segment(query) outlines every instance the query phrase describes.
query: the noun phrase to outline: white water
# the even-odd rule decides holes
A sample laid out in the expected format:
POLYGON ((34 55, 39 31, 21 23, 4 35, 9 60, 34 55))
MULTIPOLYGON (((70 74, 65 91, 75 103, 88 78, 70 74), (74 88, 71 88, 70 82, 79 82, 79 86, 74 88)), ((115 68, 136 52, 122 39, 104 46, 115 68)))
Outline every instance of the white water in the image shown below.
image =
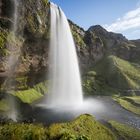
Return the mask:
MULTIPOLYGON (((10 52, 9 56, 7 58, 7 69, 8 73, 6 81, 6 85, 7 91, 9 94, 14 91, 15 87, 14 83, 12 82, 14 77, 15 70, 18 62, 18 59, 20 55, 20 48, 16 43, 17 30, 18 22, 18 0, 12 0, 12 1, 14 5, 13 22, 13 24, 11 28, 13 38, 12 38, 15 43, 14 45, 8 45, 8 49, 10 52)), ((18 113, 16 105, 14 98, 13 98, 10 96, 8 100, 9 100, 10 111, 7 113, 8 117, 14 121, 18 120, 17 119, 17 117, 18 113)))
POLYGON ((77 104, 78 105, 82 104, 83 99, 81 83, 80 74, 77 57, 76 50, 74 42, 69 25, 69 24, 65 15, 61 9, 61 8, 56 5, 52 3, 50 4, 51 26, 51 32, 50 30, 51 35, 50 42, 49 63, 49 76, 50 82, 49 91, 47 99, 47 105, 50 106, 54 107, 59 106, 69 106, 77 104))

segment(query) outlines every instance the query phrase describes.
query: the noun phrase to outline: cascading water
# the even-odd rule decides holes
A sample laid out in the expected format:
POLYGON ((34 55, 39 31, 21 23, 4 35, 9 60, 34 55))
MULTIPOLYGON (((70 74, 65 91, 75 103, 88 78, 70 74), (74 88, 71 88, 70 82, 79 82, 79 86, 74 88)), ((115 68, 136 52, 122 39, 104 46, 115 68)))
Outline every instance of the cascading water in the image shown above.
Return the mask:
POLYGON ((56 5, 52 3, 50 5, 51 25, 50 36, 51 36, 50 41, 49 64, 49 79, 50 83, 49 88, 49 94, 47 98, 47 105, 50 106, 54 107, 59 106, 69 106, 77 104, 77 105, 82 104, 83 97, 81 84, 80 73, 78 64, 78 60, 75 46, 71 31, 66 17, 64 13, 61 9, 61 8, 56 5))
MULTIPOLYGON (((10 55, 7 58, 7 69, 8 73, 6 81, 6 90, 9 94, 10 93, 14 90, 15 87, 12 85, 14 85, 12 81, 13 81, 13 77, 15 70, 16 67, 18 62, 18 59, 20 55, 20 49, 18 45, 16 43, 17 28, 18 20, 18 0, 12 0, 12 1, 14 5, 13 22, 13 24, 11 28, 13 38, 12 38, 15 43, 14 45, 8 45, 8 50, 10 51, 10 55)), ((7 115, 8 115, 9 118, 15 121, 17 120, 17 114, 18 114, 15 101, 14 98, 10 98, 13 96, 11 96, 8 98, 9 102, 10 110, 7 115)))

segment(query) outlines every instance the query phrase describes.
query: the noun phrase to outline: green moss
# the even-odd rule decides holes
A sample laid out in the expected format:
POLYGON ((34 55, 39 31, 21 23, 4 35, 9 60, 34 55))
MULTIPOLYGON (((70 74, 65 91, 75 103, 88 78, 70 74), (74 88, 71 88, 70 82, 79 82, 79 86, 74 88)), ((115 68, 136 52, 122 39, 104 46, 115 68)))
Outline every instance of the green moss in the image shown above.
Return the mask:
POLYGON ((140 96, 135 96, 129 97, 130 96, 124 98, 128 100, 129 100, 135 103, 136 104, 140 105, 140 96))
POLYGON ((7 100, 3 99, 1 100, 0 101, 0 111, 8 111, 9 109, 8 103, 7 100))
POLYGON ((0 126, 0 140, 46 140, 48 139, 47 135, 47 131, 46 128, 45 128, 41 125, 24 124, 23 124, 6 124, 8 125, 0 126))
POLYGON ((62 140, 66 140, 62 138, 65 137, 63 136, 67 135, 77 139, 77 140, 83 137, 83 139, 96 140, 114 140, 115 138, 115 137, 111 131, 95 120, 92 116, 88 115, 82 115, 70 123, 55 124, 49 127, 50 140, 51 139, 55 139, 60 138, 62 140))
POLYGON ((28 78, 25 76, 21 77, 17 77, 16 80, 16 85, 19 91, 20 90, 27 89, 28 88, 27 81, 28 78))
POLYGON ((115 129, 114 133, 118 136, 118 139, 129 140, 140 140, 140 130, 136 129, 133 128, 127 125, 123 124, 113 121, 109 121, 109 122, 113 129, 114 128, 115 129))
POLYGON ((26 90, 19 90, 13 93, 12 94, 20 99, 22 102, 30 104, 33 103, 33 102, 38 100, 44 96, 44 93, 45 95, 48 91, 47 84, 48 84, 46 80, 45 82, 42 82, 36 85, 32 88, 30 88, 26 90))
POLYGON ((86 46, 84 42, 82 37, 75 31, 72 30, 72 33, 75 41, 78 46, 82 48, 85 48, 86 46))
POLYGON ((108 56, 102 60, 95 66, 94 71, 96 71, 97 74, 103 76, 107 84, 111 87, 116 88, 114 89, 124 90, 135 89, 139 89, 140 87, 140 69, 135 66, 131 63, 127 61, 121 59, 115 56, 108 56))
POLYGON ((131 103, 130 101, 126 100, 126 98, 124 97, 119 97, 114 99, 124 108, 136 114, 140 115, 140 106, 137 106, 131 103))
POLYGON ((14 93, 12 94, 15 96, 19 98, 22 102, 30 104, 39 99, 42 97, 43 97, 43 95, 35 90, 36 89, 27 89, 29 90, 17 91, 14 93))
POLYGON ((42 1, 46 4, 48 4, 48 0, 44 0, 42 1))
POLYGON ((45 82, 42 82, 34 86, 33 88, 37 91, 42 94, 46 94, 48 91, 48 81, 43 81, 45 82))
POLYGON ((1 50, 4 46, 6 40, 7 34, 7 33, 0 30, 0 48, 1 50))
POLYGON ((16 36, 15 36, 14 32, 9 32, 7 37, 7 41, 8 43, 16 48, 17 46, 17 48, 22 46, 23 40, 24 42, 23 37, 22 39, 19 35, 18 37, 16 36))
POLYGON ((91 71, 87 73, 83 78, 83 87, 84 91, 86 94, 95 95, 111 95, 118 94, 118 92, 119 91, 115 90, 109 86, 106 82, 105 78, 103 76, 99 75, 94 71, 91 71))
POLYGON ((135 89, 136 90, 139 90, 140 88, 140 68, 134 64, 119 58, 111 55, 112 56, 107 56, 97 63, 93 69, 83 76, 83 86, 85 93, 100 95, 107 95, 120 94, 120 92, 123 96, 124 94, 129 95, 135 94, 135 89), (134 93, 130 92, 128 92, 132 90, 134 93))
POLYGON ((5 45, 6 44, 8 32, 4 30, 1 30, 0 28, 0 56, 4 56, 7 55, 8 52, 5 45))
POLYGON ((116 138, 112 132, 107 128, 95 120, 92 116, 88 115, 82 115, 70 123, 53 124, 48 128, 41 126, 43 125, 24 124, 18 124, 16 123, 8 124, 0 126, 0 140, 115 140, 116 138))

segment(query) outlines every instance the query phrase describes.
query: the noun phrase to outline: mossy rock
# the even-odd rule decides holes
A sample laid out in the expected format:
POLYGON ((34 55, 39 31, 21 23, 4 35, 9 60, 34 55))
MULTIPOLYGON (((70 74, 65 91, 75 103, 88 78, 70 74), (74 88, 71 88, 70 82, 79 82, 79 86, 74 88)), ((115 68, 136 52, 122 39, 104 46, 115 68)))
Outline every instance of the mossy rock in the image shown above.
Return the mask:
POLYGON ((73 139, 76 140, 82 139, 89 140, 114 140, 116 139, 112 132, 94 119, 91 115, 82 115, 73 121, 69 123, 55 124, 49 127, 49 131, 50 139, 55 139, 59 138, 61 140, 65 140, 66 135, 67 136, 73 140, 73 139))
POLYGON ((12 95, 18 97, 23 103, 27 103, 30 104, 42 98, 44 95, 45 94, 48 92, 48 88, 47 86, 48 82, 46 81, 44 82, 39 83, 32 88, 29 88, 25 90, 19 90, 12 93, 12 95))

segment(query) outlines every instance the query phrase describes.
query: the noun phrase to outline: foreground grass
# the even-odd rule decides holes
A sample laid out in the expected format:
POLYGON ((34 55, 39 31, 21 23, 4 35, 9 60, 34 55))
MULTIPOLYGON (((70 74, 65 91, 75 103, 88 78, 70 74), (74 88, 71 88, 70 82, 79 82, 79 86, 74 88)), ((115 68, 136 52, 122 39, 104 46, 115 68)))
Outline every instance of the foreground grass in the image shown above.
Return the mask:
POLYGON ((47 140, 48 138, 46 134, 47 134, 47 131, 45 127, 44 129, 44 127, 40 125, 24 124, 6 124, 8 125, 0 126, 0 140, 47 140))
POLYGON ((118 139, 127 140, 140 140, 140 130, 136 129, 134 129, 134 128, 127 125, 123 124, 113 121, 109 121, 109 123, 114 130, 114 132, 118 137, 118 139))
POLYGON ((95 120, 92 116, 88 115, 82 115, 70 123, 54 124, 52 125, 48 128, 41 125, 25 124, 8 124, 0 126, 0 140, 115 140, 116 138, 112 132, 107 128, 95 120))
POLYGON ((68 138, 74 138, 71 140, 75 139, 80 140, 114 140, 116 139, 113 133, 107 128, 101 124, 99 122, 95 121, 93 117, 89 115, 82 115, 72 122, 71 123, 57 124, 52 125, 49 129, 50 137, 52 139, 56 139, 58 137, 62 137, 62 139, 69 140, 68 138))
MULTIPOLYGON (((140 107, 135 105, 132 103, 130 102, 132 101, 127 100, 128 96, 127 98, 125 97, 117 97, 119 98, 115 98, 115 99, 121 106, 129 111, 130 111, 138 115, 140 115, 140 107)), ((133 100, 137 97, 129 97, 131 99, 132 98, 133 100)), ((135 101, 137 101, 136 99, 135 101)))

